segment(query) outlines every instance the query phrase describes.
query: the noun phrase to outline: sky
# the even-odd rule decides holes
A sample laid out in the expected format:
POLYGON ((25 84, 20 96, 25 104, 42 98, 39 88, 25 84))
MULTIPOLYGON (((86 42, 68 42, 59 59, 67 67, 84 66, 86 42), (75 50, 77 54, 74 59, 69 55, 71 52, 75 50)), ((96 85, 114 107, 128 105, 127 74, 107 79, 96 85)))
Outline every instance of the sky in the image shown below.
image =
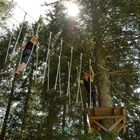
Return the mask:
MULTIPOLYGON (((14 23, 14 27, 18 27, 20 22, 22 22, 24 18, 25 12, 27 12, 27 15, 25 20, 31 22, 29 23, 33 23, 38 20, 40 15, 43 16, 46 10, 46 6, 40 6, 45 2, 50 3, 52 3, 59 0, 13 0, 15 5, 15 8, 13 12, 13 16, 11 16, 10 20, 9 18, 7 25, 8 23, 9 28, 12 29, 14 23)), ((79 12, 78 6, 74 5, 74 4, 67 1, 64 1, 64 5, 65 5, 67 10, 66 13, 68 13, 68 16, 74 16, 78 14, 79 12)), ((8 0, 10 1, 12 0, 8 0)), ((48 8, 50 8, 49 6, 48 8)))
POLYGON ((17 22, 22 22, 23 20, 23 19, 25 12, 23 11, 26 11, 29 15, 26 16, 26 20, 31 21, 29 22, 33 22, 38 19, 39 16, 44 14, 45 10, 46 9, 42 7, 41 4, 43 4, 45 2, 49 3, 54 2, 57 0, 15 0, 13 1, 17 3, 17 4, 14 11, 14 14, 10 20, 10 21, 16 25, 20 24, 17 22))

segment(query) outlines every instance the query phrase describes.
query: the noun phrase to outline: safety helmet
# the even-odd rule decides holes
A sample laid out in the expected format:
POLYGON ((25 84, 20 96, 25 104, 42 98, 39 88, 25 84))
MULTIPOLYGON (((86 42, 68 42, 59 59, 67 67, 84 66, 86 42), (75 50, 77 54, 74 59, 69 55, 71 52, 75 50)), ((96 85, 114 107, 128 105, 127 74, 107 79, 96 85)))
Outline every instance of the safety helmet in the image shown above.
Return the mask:
POLYGON ((36 45, 38 40, 37 36, 32 36, 30 40, 34 45, 36 45))
POLYGON ((84 73, 83 76, 84 79, 88 79, 89 78, 89 74, 88 73, 84 73))

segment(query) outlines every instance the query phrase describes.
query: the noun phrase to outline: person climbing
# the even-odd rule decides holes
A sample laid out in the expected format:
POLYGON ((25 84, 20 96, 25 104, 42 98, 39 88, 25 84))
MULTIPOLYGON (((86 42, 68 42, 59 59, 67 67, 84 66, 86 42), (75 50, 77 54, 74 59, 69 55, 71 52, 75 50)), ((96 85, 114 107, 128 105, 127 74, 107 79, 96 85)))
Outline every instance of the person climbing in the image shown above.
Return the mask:
POLYGON ((83 77, 84 85, 87 91, 87 99, 88 107, 92 106, 91 105, 91 103, 93 107, 97 107, 97 102, 98 104, 97 100, 97 97, 98 93, 97 88, 93 82, 94 76, 95 75, 91 75, 87 73, 84 73, 83 77))
POLYGON ((20 64, 19 65, 17 68, 16 72, 14 72, 18 75, 20 75, 24 70, 30 58, 30 56, 32 56, 36 49, 36 45, 38 40, 37 36, 32 36, 30 40, 26 43, 21 45, 21 48, 25 49, 23 51, 23 52, 20 64))

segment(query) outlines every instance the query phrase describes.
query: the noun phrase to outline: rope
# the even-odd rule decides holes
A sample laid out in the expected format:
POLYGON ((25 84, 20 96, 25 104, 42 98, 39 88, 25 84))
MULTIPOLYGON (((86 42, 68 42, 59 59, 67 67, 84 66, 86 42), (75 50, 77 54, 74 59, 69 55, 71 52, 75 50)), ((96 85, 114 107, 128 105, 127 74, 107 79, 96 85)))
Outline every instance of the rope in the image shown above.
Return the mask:
POLYGON ((91 59, 89 59, 89 64, 90 72, 89 70, 90 77, 89 82, 90 80, 90 102, 89 107, 91 108, 92 107, 91 102, 91 91, 92 93, 91 85, 92 87, 91 82, 91 59))
MULTIPOLYGON (((39 48, 38 46, 36 49, 36 69, 35 82, 36 85, 37 81, 37 75, 38 63, 38 58, 39 60, 38 52, 39 48)), ((39 47, 39 42, 38 41, 38 45, 39 47)))
MULTIPOLYGON (((20 65, 22 57, 23 56, 23 52, 24 48, 21 48, 21 51, 19 63, 20 65)), ((22 43, 25 43, 25 40, 27 36, 27 34, 25 34, 24 38, 22 43)))
MULTIPOLYGON (((45 65, 43 77, 43 83, 44 83, 46 75, 47 65, 47 60, 49 65, 49 63, 48 59, 50 54, 50 49, 52 36, 52 32, 50 32, 49 39, 48 49, 46 57, 45 65)), ((48 91, 50 89, 48 88, 47 88, 48 91)), ((49 83, 48 83, 48 87, 49 87, 49 83)), ((49 80, 47 81, 49 82, 49 80)), ((48 68, 49 68, 49 67, 48 66, 48 68)))
POLYGON ((68 73, 68 81, 67 92, 67 96, 69 96, 69 103, 71 103, 70 92, 70 84, 71 70, 72 65, 73 51, 73 47, 71 47, 71 52, 70 63, 68 63, 69 72, 68 73))
MULTIPOLYGON (((38 54, 39 46, 38 48, 39 44, 39 41, 36 49, 36 65, 35 72, 36 70, 35 81, 35 85, 37 82, 37 73, 38 65, 38 61, 39 57, 38 54)), ((36 30, 35 37, 36 35, 38 39, 39 28, 40 29, 42 21, 41 22, 42 17, 40 15, 38 22, 37 28, 36 30)))
POLYGON ((61 74, 60 73, 61 73, 59 69, 59 87, 60 97, 62 96, 62 92, 61 85, 61 74))
POLYGON ((84 106, 82 93, 81 90, 81 86, 80 89, 80 96, 81 98, 82 110, 84 110, 84 106))
POLYGON ((49 85, 50 77, 50 52, 49 50, 48 61, 48 69, 47 73, 48 77, 47 84, 47 89, 49 92, 49 87, 50 83, 49 85))
POLYGON ((60 73, 60 68, 61 58, 62 52, 63 40, 61 39, 60 51, 58 64, 56 77, 55 82, 54 89, 56 89, 58 80, 58 77, 60 73))
POLYGON ((13 35, 14 23, 12 29, 9 42, 7 50, 5 59, 5 63, 6 63, 8 58, 10 46, 11 46, 11 42, 13 37, 13 35))
POLYGON ((81 52, 80 57, 80 64, 78 76, 78 84, 77 93, 76 102, 77 104, 79 99, 80 85, 80 80, 81 74, 82 62, 83 54, 81 52))
POLYGON ((47 89, 49 92, 49 82, 50 70, 50 52, 51 40, 52 33, 50 33, 49 43, 48 50, 48 72, 47 70, 48 76, 48 83, 47 81, 48 85, 47 83, 47 89))
POLYGON ((18 42, 23 28, 24 23, 27 13, 25 13, 22 23, 22 25, 21 25, 19 33, 14 47, 13 50, 11 58, 12 60, 15 53, 18 42))

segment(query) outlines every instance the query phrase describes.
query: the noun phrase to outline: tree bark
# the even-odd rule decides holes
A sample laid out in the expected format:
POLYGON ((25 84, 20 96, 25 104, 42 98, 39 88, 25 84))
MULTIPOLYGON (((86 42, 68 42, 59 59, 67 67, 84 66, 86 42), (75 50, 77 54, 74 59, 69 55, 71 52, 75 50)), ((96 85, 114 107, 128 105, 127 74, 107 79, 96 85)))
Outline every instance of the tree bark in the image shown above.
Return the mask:
MULTIPOLYGON (((87 116, 87 112, 85 110, 83 113, 83 118, 84 130, 84 134, 87 134, 88 132, 88 127, 87 116)), ((82 92, 83 100, 84 111, 86 108, 86 101, 87 103, 86 97, 86 93, 84 92, 82 92)))
POLYGON ((97 84, 99 92, 99 106, 102 107, 112 107, 112 98, 110 93, 110 89, 109 78, 108 71, 106 67, 105 57, 105 53, 104 53, 105 51, 103 47, 97 46, 95 50, 96 56, 97 72, 98 73, 99 73, 96 78, 97 78, 97 84))
MULTIPOLYGON (((106 67, 105 58, 105 53, 104 53, 105 51, 103 47, 97 46, 96 47, 95 51, 96 55, 96 59, 97 69, 97 73, 99 73, 96 78, 97 78, 97 83, 99 98, 98 96, 99 102, 99 106, 102 107, 112 107, 112 98, 110 92, 109 78, 108 71, 106 67)), ((109 134, 106 134, 106 132, 102 132, 101 134, 102 140, 110 140, 116 140, 117 136, 116 138, 115 135, 113 139, 112 138, 110 139, 110 138, 109 134)), ((100 122, 102 123, 104 127, 109 128, 111 127, 113 123, 112 120, 104 120, 100 122)))
POLYGON ((12 101, 14 94, 13 96, 15 87, 15 81, 16 79, 15 74, 12 82, 11 92, 8 103, 5 115, 3 124, 0 136, 0 140, 4 140, 6 131, 7 123, 10 112, 12 101))
POLYGON ((33 72, 33 68, 31 68, 31 71, 29 75, 29 81, 28 90, 25 101, 23 114, 22 119, 21 134, 21 140, 25 140, 27 138, 26 133, 26 124, 28 116, 29 102, 30 97, 31 93, 32 82, 33 72))

